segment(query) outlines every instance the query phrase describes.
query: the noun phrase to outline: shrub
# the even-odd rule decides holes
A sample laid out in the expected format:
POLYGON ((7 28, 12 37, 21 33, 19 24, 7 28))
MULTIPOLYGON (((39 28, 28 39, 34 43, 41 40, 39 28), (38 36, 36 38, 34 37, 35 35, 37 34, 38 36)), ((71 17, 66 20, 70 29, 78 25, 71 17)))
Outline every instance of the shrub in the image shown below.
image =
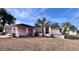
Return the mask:
POLYGON ((34 34, 34 36, 39 36, 39 34, 37 30, 34 34))
POLYGON ((72 35, 65 35, 65 38, 68 39, 79 39, 79 36, 74 35, 76 36, 72 35))
POLYGON ((14 34, 13 32, 12 37, 16 37, 15 32, 14 34))

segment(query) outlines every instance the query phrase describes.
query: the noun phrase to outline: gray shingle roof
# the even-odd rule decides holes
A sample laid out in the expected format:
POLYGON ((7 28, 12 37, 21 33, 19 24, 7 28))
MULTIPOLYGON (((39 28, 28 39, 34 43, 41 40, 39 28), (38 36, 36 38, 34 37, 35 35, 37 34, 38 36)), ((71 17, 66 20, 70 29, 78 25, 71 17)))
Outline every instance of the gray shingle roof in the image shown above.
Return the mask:
POLYGON ((35 27, 30 25, 24 24, 17 24, 14 26, 22 26, 34 28, 35 27))

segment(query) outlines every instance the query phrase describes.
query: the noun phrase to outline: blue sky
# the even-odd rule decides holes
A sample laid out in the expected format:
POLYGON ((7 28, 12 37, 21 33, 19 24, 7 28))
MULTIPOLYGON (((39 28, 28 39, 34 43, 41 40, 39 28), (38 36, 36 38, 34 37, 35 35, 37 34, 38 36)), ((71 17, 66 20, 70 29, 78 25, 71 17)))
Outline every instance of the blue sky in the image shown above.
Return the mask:
POLYGON ((16 19, 16 24, 23 23, 31 25, 34 25, 35 24, 37 19, 40 18, 47 17, 47 21, 51 21, 51 23, 58 22, 60 24, 61 24, 65 22, 69 22, 74 25, 79 29, 79 9, 77 8, 6 8, 7 11, 13 15, 16 19))

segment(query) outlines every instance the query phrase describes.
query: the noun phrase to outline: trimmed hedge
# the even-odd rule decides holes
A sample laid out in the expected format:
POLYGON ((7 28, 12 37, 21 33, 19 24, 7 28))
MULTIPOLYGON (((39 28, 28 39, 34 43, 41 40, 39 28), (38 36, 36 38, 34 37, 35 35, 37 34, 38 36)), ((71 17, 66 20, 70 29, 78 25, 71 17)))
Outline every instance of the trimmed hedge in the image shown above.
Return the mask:
POLYGON ((65 38, 68 39, 79 39, 79 36, 75 35, 76 36, 72 35, 65 35, 65 38))

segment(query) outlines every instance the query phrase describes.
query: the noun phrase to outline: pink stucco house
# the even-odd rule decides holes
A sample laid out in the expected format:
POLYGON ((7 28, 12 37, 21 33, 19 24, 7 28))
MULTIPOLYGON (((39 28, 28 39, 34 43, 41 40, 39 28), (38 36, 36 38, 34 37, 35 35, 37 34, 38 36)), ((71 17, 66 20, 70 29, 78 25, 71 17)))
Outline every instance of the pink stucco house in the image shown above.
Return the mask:
MULTIPOLYGON (((21 36, 25 37, 30 36, 35 36, 33 35, 37 32, 35 31, 38 31, 38 33, 39 36, 42 36, 42 32, 39 32, 40 29, 41 31, 41 28, 39 28, 25 24, 14 24, 16 25, 6 26, 5 30, 6 34, 15 34, 16 37, 20 37, 21 36)), ((44 29, 44 36, 47 36, 58 35, 56 36, 61 35, 60 30, 58 27, 51 27, 51 26, 47 28, 45 26, 44 29)))
POLYGON ((10 26, 6 26, 6 30, 5 30, 7 34, 16 34, 14 35, 18 37, 22 36, 24 37, 25 36, 33 36, 35 31, 35 28, 32 26, 25 24, 15 24, 17 25, 10 26))

